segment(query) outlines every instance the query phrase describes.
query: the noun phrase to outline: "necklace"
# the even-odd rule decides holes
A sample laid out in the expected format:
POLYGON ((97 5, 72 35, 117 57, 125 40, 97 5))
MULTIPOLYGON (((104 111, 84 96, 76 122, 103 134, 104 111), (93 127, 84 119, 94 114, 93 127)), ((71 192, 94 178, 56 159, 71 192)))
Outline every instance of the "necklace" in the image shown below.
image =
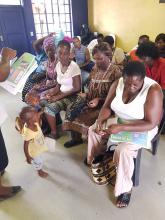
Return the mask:
POLYGON ((107 68, 103 73, 102 77, 100 79, 100 75, 99 70, 98 68, 97 70, 95 78, 95 80, 92 84, 91 87, 92 91, 93 89, 98 90, 99 90, 99 89, 101 85, 102 84, 98 81, 103 81, 105 78, 110 68, 111 64, 111 62, 110 62, 107 68))
POLYGON ((68 66, 62 66, 61 62, 60 65, 61 73, 63 74, 67 72, 70 65, 70 61, 68 66))
POLYGON ((56 76, 55 71, 55 69, 57 61, 56 58, 52 63, 49 59, 47 65, 47 67, 46 78, 49 79, 55 80, 56 76))

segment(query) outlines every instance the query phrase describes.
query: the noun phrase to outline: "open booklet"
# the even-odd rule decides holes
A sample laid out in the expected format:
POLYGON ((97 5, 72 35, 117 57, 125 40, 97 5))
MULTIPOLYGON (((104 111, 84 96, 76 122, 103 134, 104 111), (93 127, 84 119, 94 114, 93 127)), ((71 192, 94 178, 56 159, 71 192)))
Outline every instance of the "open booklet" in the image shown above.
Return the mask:
POLYGON ((26 81, 29 76, 37 67, 38 66, 36 60, 35 61, 35 56, 31 54, 26 52, 14 62, 11 66, 11 68, 9 76, 5 82, 0 83, 0 87, 1 86, 5 89, 12 94, 16 95, 18 92, 22 91, 22 89, 26 81))
MULTIPOLYGON (((132 132, 122 131, 124 132, 120 132, 115 134, 111 134, 110 137, 110 141, 113 142, 126 142, 131 143, 142 146, 142 147, 146 147, 147 146, 148 132, 132 132)), ((118 119, 118 123, 128 123, 128 122, 121 120, 123 119, 118 119)))

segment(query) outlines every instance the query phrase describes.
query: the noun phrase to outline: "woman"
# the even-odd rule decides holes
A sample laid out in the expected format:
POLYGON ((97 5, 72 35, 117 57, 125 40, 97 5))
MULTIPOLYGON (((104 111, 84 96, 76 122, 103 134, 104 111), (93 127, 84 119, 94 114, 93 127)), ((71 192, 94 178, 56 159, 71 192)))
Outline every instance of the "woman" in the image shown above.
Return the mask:
POLYGON ((136 55, 136 51, 137 49, 142 43, 149 42, 149 40, 150 40, 148 35, 141 35, 138 40, 138 44, 133 48, 132 49, 127 55, 131 62, 132 61, 140 61, 139 57, 136 55))
MULTIPOLYGON (((9 198, 13 196, 21 190, 21 187, 19 186, 13 186, 7 187, 2 185, 1 180, 1 176, 3 175, 6 168, 8 164, 8 156, 7 154, 5 145, 1 130, 0 128, 0 201, 9 198)), ((8 76, 10 72, 10 60, 14 58, 16 55, 16 51, 13 50, 9 48, 3 48, 1 52, 0 71, 0 82, 1 82, 5 81, 8 76)), ((0 111, 2 115, 0 115, 1 119, 2 120, 4 116, 1 110, 0 111)), ((1 123, 0 125, 1 127, 1 123)))
POLYGON ((158 49, 159 53, 159 55, 160 57, 165 58, 165 33, 162 33, 158 35, 155 40, 155 44, 158 49))
POLYGON ((154 80, 160 85, 163 90, 165 90, 165 59, 161 58, 159 54, 159 52, 157 48, 153 42, 148 42, 140 44, 136 52, 136 54, 140 59, 140 60, 144 62, 146 69, 146 76, 154 80))
MULTIPOLYGON (((76 119, 71 120, 67 121, 66 119, 64 126, 64 130, 70 130, 75 132, 71 132, 72 140, 65 143, 64 146, 67 147, 71 147, 82 143, 81 134, 87 136, 88 132, 88 128, 94 123, 98 116, 100 109, 103 104, 108 93, 109 89, 113 82, 121 76, 121 72, 118 66, 111 63, 112 52, 111 49, 107 43, 101 43, 95 46, 92 53, 94 59, 96 64, 92 71, 90 75, 90 82, 88 88, 88 93, 80 93, 79 95, 84 101, 84 106, 80 107, 80 110, 78 106, 73 107, 74 103, 69 107, 66 116, 71 115, 73 111, 78 110, 76 119), (81 114, 80 112, 81 108, 81 114)), ((81 100, 79 97, 80 105, 83 105, 81 100)))
POLYGON ((37 40, 33 42, 33 47, 36 53, 36 58, 38 65, 37 69, 29 76, 24 86, 22 93, 22 101, 25 102, 25 97, 26 95, 36 83, 37 83, 41 82, 39 81, 45 78, 46 71, 45 67, 45 63, 47 60, 47 56, 43 48, 43 41, 48 37, 52 35, 53 34, 51 34, 47 36, 37 40))
POLYGON ((77 96, 76 93, 80 92, 81 86, 80 70, 78 66, 74 61, 70 61, 70 44, 66 41, 62 40, 58 45, 57 52, 58 59, 59 61, 56 66, 57 78, 58 88, 57 86, 56 90, 53 95, 48 95, 44 98, 48 101, 45 106, 45 115, 51 129, 51 134, 50 132, 49 137, 56 139, 59 137, 57 133, 56 127, 55 116, 63 110, 64 111, 66 110, 68 105, 75 100, 77 96))
POLYGON ((77 37, 74 37, 73 40, 73 47, 71 53, 71 57, 75 59, 77 64, 78 64, 81 70, 82 85, 84 86, 86 83, 89 76, 89 71, 90 73, 95 63, 90 60, 90 56, 89 51, 87 47, 81 44, 81 40, 77 37))
POLYGON ((110 46, 112 50, 112 63, 118 65, 119 65, 119 66, 122 70, 123 66, 125 60, 125 56, 124 52, 121 48, 115 47, 114 46, 114 38, 111 36, 105 36, 104 38, 104 42, 107 42, 110 46))
POLYGON ((56 87, 57 83, 56 78, 56 73, 55 69, 57 61, 56 54, 55 37, 53 36, 49 36, 44 39, 43 44, 44 51, 45 51, 48 58, 48 59, 45 65, 46 73, 46 77, 41 80, 32 87, 32 88, 27 94, 25 98, 25 101, 29 104, 34 104, 34 98, 35 100, 37 96, 38 98, 38 103, 42 97, 43 98, 44 95, 48 93, 53 92, 53 87, 56 87))
POLYGON ((121 208, 128 206, 130 200, 132 187, 133 186, 132 179, 134 168, 134 163, 133 158, 136 158, 138 149, 143 148, 151 148, 151 141, 158 131, 158 126, 160 122, 162 114, 163 96, 160 86, 153 80, 145 76, 145 68, 143 64, 138 61, 132 61, 127 64, 123 71, 123 77, 113 83, 110 89, 105 102, 99 114, 97 122, 89 128, 88 139, 88 153, 87 157, 88 163, 91 163, 95 157, 106 150, 105 138, 112 134, 117 134, 120 132, 143 132, 146 139, 146 144, 140 145, 130 142, 120 142, 118 143, 114 153, 114 162, 117 168, 116 180, 114 193, 117 198, 116 206, 121 208), (115 112, 116 117, 109 117, 112 115, 112 111, 115 112), (123 121, 117 124, 117 118, 123 121))

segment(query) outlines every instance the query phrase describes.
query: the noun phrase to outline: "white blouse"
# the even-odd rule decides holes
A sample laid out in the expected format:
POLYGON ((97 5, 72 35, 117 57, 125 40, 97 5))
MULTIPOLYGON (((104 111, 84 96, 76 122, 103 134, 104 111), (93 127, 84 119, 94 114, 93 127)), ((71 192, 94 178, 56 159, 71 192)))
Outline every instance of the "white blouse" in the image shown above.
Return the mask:
POLYGON ((79 66, 73 61, 71 61, 71 62, 67 69, 65 73, 62 73, 61 68, 61 64, 59 61, 57 64, 55 70, 56 68, 57 76, 57 80, 58 84, 62 85, 61 86, 60 88, 61 92, 67 92, 73 89, 73 77, 79 75, 81 75, 81 72, 79 66))

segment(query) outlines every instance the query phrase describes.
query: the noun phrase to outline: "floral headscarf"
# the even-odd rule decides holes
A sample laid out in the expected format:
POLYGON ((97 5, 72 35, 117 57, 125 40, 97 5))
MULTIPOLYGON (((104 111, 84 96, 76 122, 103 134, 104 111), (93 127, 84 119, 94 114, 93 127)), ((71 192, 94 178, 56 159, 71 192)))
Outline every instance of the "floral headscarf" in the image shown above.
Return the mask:
POLYGON ((50 48, 50 47, 55 50, 56 46, 55 45, 55 37, 54 36, 50 36, 46 38, 45 38, 43 42, 43 46, 45 51, 48 49, 46 48, 50 48))

